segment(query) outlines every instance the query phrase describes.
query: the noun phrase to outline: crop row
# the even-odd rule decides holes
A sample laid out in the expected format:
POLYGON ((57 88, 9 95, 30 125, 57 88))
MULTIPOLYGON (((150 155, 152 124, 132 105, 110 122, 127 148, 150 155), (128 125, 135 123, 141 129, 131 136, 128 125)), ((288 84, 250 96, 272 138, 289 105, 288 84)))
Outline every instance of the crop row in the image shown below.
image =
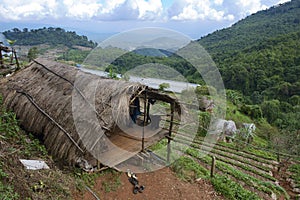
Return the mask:
MULTIPOLYGON (((244 182, 245 184, 258 190, 268 194, 268 195, 272 195, 272 193, 279 194, 284 194, 288 199, 288 195, 286 192, 283 188, 268 181, 262 181, 252 176, 242 172, 233 167, 232 167, 228 164, 221 161, 217 157, 216 168, 220 171, 233 177, 244 182)), ((188 149, 187 149, 185 153, 195 158, 204 163, 209 164, 213 161, 212 160, 210 156, 201 156, 201 152, 197 150, 190 148, 188 149)))
MULTIPOLYGON (((267 172, 271 170, 275 164, 265 163, 265 160, 263 160, 257 157, 250 155, 244 153, 239 151, 229 149, 221 147, 220 147, 216 144, 217 145, 213 145, 209 143, 204 141, 194 140, 193 141, 189 138, 185 136, 179 135, 177 135, 176 139, 182 139, 193 143, 199 145, 204 146, 215 149, 217 151, 221 152, 225 152, 228 154, 233 154, 240 157, 248 159, 249 159, 253 162, 248 162, 248 164, 252 165, 262 170, 267 172), (253 163, 254 162, 256 163, 253 163)), ((237 158, 237 160, 242 160, 238 158, 237 158)), ((243 162, 245 161, 240 161, 243 162)))
POLYGON ((206 151, 202 147, 201 149, 196 146, 196 147, 192 144, 190 145, 191 149, 199 150, 197 151, 202 155, 211 154, 209 155, 217 156, 219 160, 225 163, 227 163, 234 166, 246 171, 250 172, 267 180, 272 181, 276 181, 276 179, 268 173, 263 172, 259 171, 255 168, 253 168, 252 163, 250 166, 250 163, 242 160, 234 160, 238 158, 232 157, 231 157, 221 152, 215 152, 214 150, 206 151), (246 164, 248 163, 248 165, 246 164), (227 159, 228 158, 230 159, 227 159))
MULTIPOLYGON (((233 153, 233 151, 238 152, 241 154, 244 154, 244 156, 248 156, 252 158, 251 159, 259 161, 262 161, 263 163, 267 163, 271 165, 278 164, 276 160, 276 156, 272 153, 269 152, 265 150, 260 149, 259 147, 255 147, 254 145, 248 146, 244 149, 237 149, 237 148, 234 143, 233 143, 218 142, 214 145, 221 148, 225 148, 227 150, 231 150, 233 153)), ((194 139, 194 141, 203 142, 204 140, 204 138, 200 136, 196 135, 196 136, 194 139)), ((190 135, 186 133, 181 132, 176 135, 181 135, 190 138, 190 135)))

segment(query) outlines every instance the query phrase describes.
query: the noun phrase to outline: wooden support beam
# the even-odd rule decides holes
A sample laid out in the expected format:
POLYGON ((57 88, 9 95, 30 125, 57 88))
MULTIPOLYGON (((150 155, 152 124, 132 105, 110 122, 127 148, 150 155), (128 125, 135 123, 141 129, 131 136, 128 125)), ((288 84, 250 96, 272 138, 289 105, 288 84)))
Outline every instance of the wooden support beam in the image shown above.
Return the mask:
POLYGON ((176 121, 164 120, 167 122, 172 123, 176 125, 180 125, 181 123, 176 121))
POLYGON ((216 160, 215 156, 212 156, 212 160, 211 169, 210 176, 213 177, 214 177, 215 169, 216 160))
POLYGON ((167 152, 168 150, 167 155, 167 161, 168 165, 170 162, 171 146, 170 142, 171 142, 172 131, 174 119, 175 103, 173 102, 169 105, 171 105, 171 114, 170 123, 168 137, 169 135, 168 141, 167 152))
POLYGON ((20 67, 19 63, 15 49, 14 48, 12 54, 13 52, 14 56, 16 61, 17 69, 18 71, 20 68, 20 67))
POLYGON ((146 116, 148 115, 147 111, 148 101, 147 96, 147 92, 145 89, 144 98, 144 115, 143 124, 142 139, 142 152, 146 151, 145 150, 145 146, 144 144, 145 140, 144 136, 145 138, 145 132, 146 120, 146 116))
POLYGON ((173 138, 167 135, 165 137, 169 140, 175 140, 173 138))
POLYGON ((3 64, 3 59, 2 50, 0 48, 0 65, 2 68, 3 64))

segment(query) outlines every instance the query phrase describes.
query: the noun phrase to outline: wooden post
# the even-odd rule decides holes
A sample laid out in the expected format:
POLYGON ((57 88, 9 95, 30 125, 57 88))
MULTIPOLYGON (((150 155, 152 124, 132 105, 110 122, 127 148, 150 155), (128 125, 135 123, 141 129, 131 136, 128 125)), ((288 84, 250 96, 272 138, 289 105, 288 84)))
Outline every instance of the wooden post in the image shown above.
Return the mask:
POLYGON ((0 65, 2 68, 3 64, 3 59, 2 50, 0 48, 0 65))
POLYGON ((281 166, 282 168, 282 163, 280 161, 280 154, 278 149, 277 154, 277 159, 278 165, 277 172, 280 172, 281 166))
POLYGON ((100 169, 101 165, 100 161, 98 159, 97 161, 97 169, 100 169))
POLYGON ((14 50, 13 46, 12 49, 11 54, 12 52, 11 57, 10 64, 13 64, 14 50))
POLYGON ((18 71, 20 68, 18 60, 15 49, 14 49, 12 53, 14 54, 16 62, 17 68, 18 71))
POLYGON ((147 92, 145 89, 144 102, 144 113, 143 126, 142 141, 142 152, 146 151, 145 150, 144 142, 145 132, 146 121, 147 111, 147 92))
POLYGON ((277 154, 277 162, 281 163, 280 162, 280 154, 278 149, 277 154))
POLYGON ((168 136, 170 136, 168 137, 167 152, 168 150, 167 155, 167 162, 169 165, 170 161, 171 145, 170 143, 171 141, 170 137, 171 138, 173 125, 174 118, 174 114, 175 106, 174 102, 172 103, 171 104, 171 115, 170 124, 168 136))
POLYGON ((215 166, 216 160, 215 156, 212 156, 212 160, 211 169, 210 176, 213 177, 214 177, 215 170, 215 166))

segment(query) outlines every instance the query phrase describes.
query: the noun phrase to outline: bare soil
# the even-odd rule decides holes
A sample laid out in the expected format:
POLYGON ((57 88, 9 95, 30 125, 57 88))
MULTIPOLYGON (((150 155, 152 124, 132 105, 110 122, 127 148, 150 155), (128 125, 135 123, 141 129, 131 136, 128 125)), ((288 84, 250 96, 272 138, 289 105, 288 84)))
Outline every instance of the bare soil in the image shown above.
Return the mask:
MULTIPOLYGON (((168 168, 165 168, 154 172, 139 174, 137 174, 138 179, 140 185, 144 185, 145 189, 142 193, 134 194, 133 191, 133 185, 129 181, 125 172, 120 175, 120 185, 115 191, 107 192, 104 186, 106 182, 110 182, 112 178, 112 174, 108 174, 97 179, 95 185, 92 189, 97 196, 101 199, 108 200, 128 200, 132 199, 137 200, 154 200, 158 199, 171 200, 175 199, 182 200, 204 199, 206 200, 225 199, 217 194, 210 183, 205 180, 199 180, 194 183, 185 182, 176 177, 176 176, 172 170, 168 168)), ((91 192, 86 191, 82 194, 77 193, 74 195, 74 199, 79 200, 90 200, 95 199, 91 192)))
MULTIPOLYGON (((287 192, 289 195, 291 199, 297 199, 297 194, 293 190, 293 188, 288 180, 289 176, 287 172, 288 168, 292 163, 289 161, 284 161, 280 163, 280 169, 279 171, 275 169, 273 171, 273 175, 278 181, 280 186, 284 188, 287 192)), ((282 199, 284 199, 283 197, 282 199)))

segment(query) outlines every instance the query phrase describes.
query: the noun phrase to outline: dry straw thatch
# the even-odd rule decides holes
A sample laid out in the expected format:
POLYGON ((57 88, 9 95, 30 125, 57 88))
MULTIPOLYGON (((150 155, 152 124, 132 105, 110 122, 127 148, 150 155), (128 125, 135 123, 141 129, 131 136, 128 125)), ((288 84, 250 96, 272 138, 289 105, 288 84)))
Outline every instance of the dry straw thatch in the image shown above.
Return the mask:
MULTIPOLYGON (((96 142, 92 140, 93 135, 102 131, 108 136, 113 135, 116 128, 116 124, 123 122, 129 119, 129 105, 132 98, 142 94, 146 90, 149 97, 171 103, 176 101, 171 97, 158 92, 138 83, 112 80, 83 72, 73 67, 57 62, 39 59, 30 63, 28 67, 19 71, 11 77, 1 80, 0 91, 3 96, 3 101, 7 108, 13 110, 16 114, 22 127, 26 130, 42 138, 49 152, 56 158, 65 161, 69 164, 75 164, 79 158, 83 158, 93 165, 96 165, 97 159, 89 153, 91 148, 95 148, 96 142), (74 105, 77 110, 82 110, 80 117, 85 118, 85 113, 92 112, 97 116, 97 126, 94 121, 88 122, 88 127, 86 131, 86 140, 92 139, 87 144, 83 145, 83 142, 77 132, 73 114, 74 110, 74 105), (73 94, 82 100, 77 102, 72 101, 73 94), (97 87, 84 87, 92 84, 97 82, 97 87), (89 101, 94 98, 95 99, 94 108, 89 101), (76 85, 77 82, 81 84, 76 85)), ((96 148, 105 149, 105 146, 98 146, 96 148)), ((80 123, 80 118, 77 122, 80 123)), ((178 109, 180 107, 176 104, 178 109)))

